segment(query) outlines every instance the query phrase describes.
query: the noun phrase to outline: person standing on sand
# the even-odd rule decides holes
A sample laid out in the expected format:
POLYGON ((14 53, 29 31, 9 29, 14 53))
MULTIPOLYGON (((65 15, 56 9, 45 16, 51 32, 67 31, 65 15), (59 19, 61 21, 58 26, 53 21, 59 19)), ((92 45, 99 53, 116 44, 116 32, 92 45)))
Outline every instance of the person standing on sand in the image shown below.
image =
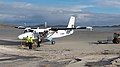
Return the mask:
POLYGON ((29 40, 28 36, 25 38, 22 39, 25 40, 25 44, 23 45, 28 46, 28 38, 29 40))
POLYGON ((40 45, 42 42, 44 38, 43 35, 43 33, 39 33, 39 35, 37 37, 37 47, 40 47, 40 45))
POLYGON ((40 38, 40 33, 37 37, 37 47, 40 47, 40 43, 41 39, 40 38))
POLYGON ((32 49, 33 40, 32 37, 28 37, 28 43, 29 49, 32 49))

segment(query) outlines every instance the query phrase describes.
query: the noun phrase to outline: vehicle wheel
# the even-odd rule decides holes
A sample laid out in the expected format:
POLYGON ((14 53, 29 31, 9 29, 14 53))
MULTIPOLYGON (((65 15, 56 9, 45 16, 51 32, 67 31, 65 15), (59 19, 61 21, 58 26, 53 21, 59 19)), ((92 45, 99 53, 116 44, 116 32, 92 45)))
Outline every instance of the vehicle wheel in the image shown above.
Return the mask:
POLYGON ((54 45, 55 43, 55 41, 51 41, 51 44, 54 45))

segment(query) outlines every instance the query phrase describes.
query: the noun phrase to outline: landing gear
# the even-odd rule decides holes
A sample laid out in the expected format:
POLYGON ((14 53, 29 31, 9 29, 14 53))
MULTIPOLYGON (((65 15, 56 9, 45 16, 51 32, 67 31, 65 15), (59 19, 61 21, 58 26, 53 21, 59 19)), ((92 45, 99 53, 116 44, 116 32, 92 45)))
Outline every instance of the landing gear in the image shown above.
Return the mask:
POLYGON ((55 43, 55 41, 51 41, 51 44, 54 45, 55 43))

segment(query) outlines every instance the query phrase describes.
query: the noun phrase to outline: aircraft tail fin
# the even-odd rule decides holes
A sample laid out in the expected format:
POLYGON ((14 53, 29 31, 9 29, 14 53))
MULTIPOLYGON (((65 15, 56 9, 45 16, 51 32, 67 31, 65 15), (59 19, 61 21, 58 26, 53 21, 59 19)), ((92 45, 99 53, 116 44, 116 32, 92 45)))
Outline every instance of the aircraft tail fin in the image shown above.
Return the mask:
POLYGON ((77 19, 73 16, 71 16, 68 24, 67 28, 74 28, 75 26, 75 19, 77 19))
MULTIPOLYGON (((76 18, 73 16, 71 16, 68 24, 67 28, 74 28, 75 26, 75 22, 76 18)), ((68 30, 66 30, 66 33, 69 35, 73 34, 74 30, 72 29, 68 30)))

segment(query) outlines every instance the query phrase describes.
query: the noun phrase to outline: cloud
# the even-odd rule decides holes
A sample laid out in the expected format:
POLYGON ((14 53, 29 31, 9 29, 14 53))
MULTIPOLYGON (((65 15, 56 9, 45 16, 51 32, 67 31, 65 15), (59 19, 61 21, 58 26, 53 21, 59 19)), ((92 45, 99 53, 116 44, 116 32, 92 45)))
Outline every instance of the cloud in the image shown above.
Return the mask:
POLYGON ((16 23, 20 22, 20 24, 23 24, 23 22, 26 22, 32 25, 35 24, 39 24, 46 21, 47 22, 52 25, 53 24, 67 24, 68 20, 71 15, 77 15, 77 23, 79 23, 81 25, 107 25, 118 24, 120 20, 120 15, 114 14, 108 14, 94 13, 88 12, 83 10, 85 9, 93 7, 96 7, 92 5, 73 5, 69 6, 51 7, 40 6, 29 3, 21 2, 15 2, 13 3, 8 4, 2 3, 0 3, 0 21, 10 23, 8 22, 12 23, 16 23))
POLYGON ((120 0, 98 0, 97 3, 99 6, 109 7, 113 7, 120 8, 120 0))
POLYGON ((26 17, 24 16, 20 16, 7 14, 0 14, 0 18, 4 18, 2 19, 9 18, 15 18, 24 19, 26 17))
POLYGON ((34 5, 30 3, 20 2, 15 2, 10 4, 0 3, 0 10, 1 8, 0 13, 10 14, 17 15, 19 15, 17 16, 22 15, 28 17, 28 18, 33 16, 34 17, 39 15, 44 16, 49 16, 53 14, 59 15, 57 14, 61 15, 60 14, 64 15, 62 14, 66 15, 64 14, 70 14, 82 12, 82 8, 83 9, 91 7, 94 7, 91 5, 78 5, 72 6, 58 7, 46 7, 34 5))
POLYGON ((33 8, 33 5, 30 3, 20 2, 16 2, 11 5, 13 8, 23 8, 28 9, 33 8))
POLYGON ((79 25, 88 25, 86 26, 92 25, 90 26, 94 25, 98 25, 100 26, 103 25, 101 26, 108 25, 116 25, 120 24, 119 21, 120 21, 119 17, 120 19, 120 14, 109 14, 95 13, 86 13, 82 15, 80 14, 78 14, 79 18, 78 16, 77 22, 81 24, 79 25), (81 19, 81 17, 82 17, 82 18, 81 19))

